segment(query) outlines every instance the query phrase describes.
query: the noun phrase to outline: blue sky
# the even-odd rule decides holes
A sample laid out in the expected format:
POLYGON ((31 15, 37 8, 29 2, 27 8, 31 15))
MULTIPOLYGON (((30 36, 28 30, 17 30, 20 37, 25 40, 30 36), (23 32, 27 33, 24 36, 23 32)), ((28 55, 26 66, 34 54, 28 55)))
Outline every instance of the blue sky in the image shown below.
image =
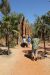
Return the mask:
POLYGON ((11 12, 22 13, 25 15, 28 20, 32 23, 35 21, 36 16, 40 16, 46 13, 48 13, 46 12, 50 10, 50 2, 47 1, 49 0, 8 0, 10 4, 11 10, 11 12))

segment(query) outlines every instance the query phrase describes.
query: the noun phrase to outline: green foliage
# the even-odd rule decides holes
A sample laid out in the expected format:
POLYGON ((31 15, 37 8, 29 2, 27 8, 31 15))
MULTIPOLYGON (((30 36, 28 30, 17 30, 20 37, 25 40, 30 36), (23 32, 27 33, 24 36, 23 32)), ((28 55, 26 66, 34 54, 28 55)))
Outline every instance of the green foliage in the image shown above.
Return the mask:
POLYGON ((48 21, 48 16, 44 16, 44 14, 42 17, 38 17, 35 23, 34 24, 34 31, 33 31, 35 35, 39 36, 42 37, 43 35, 44 32, 45 36, 48 36, 49 35, 50 25, 49 26, 50 21, 48 21), (41 35, 42 35, 42 36, 41 36, 41 35))
POLYGON ((49 14, 47 13, 46 15, 42 15, 42 16, 37 18, 36 22, 34 24, 34 29, 33 33, 34 31, 33 35, 36 36, 40 37, 43 41, 44 45, 44 52, 46 52, 45 47, 45 43, 46 37, 49 38, 50 36, 50 12, 49 14))
MULTIPOLYGON (((13 44, 15 39, 17 40, 17 37, 19 37, 19 33, 20 33, 18 28, 20 21, 21 20, 22 16, 21 14, 15 14, 15 13, 9 15, 5 15, 3 16, 2 22, 0 30, 1 31, 2 35, 0 36, 5 37, 6 40, 6 44, 8 44, 8 42, 12 44, 13 44), (14 39, 13 41, 12 39, 14 39), (12 43, 11 42, 12 42, 12 43)), ((16 43, 14 44, 15 45, 16 43)), ((17 41, 16 41, 17 42, 17 41)), ((7 45, 6 45, 7 46, 7 45)))
POLYGON ((5 15, 9 14, 10 12, 10 6, 7 0, 2 0, 2 3, 0 5, 0 11, 5 15))

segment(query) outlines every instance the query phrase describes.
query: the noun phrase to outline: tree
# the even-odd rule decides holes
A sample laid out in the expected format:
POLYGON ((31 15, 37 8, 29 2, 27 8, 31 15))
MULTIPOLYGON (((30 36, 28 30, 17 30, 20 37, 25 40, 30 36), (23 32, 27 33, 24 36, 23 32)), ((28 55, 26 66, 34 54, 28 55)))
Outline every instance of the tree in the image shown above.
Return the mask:
POLYGON ((34 33, 36 36, 40 36, 42 39, 44 43, 44 52, 46 52, 46 51, 45 48, 46 50, 45 44, 45 40, 46 34, 47 34, 49 30, 48 29, 48 24, 46 24, 45 19, 43 17, 42 15, 42 17, 38 17, 35 24, 34 23, 34 27, 35 33, 34 33))
POLYGON ((8 16, 4 16, 2 22, 2 29, 4 36, 6 39, 6 46, 8 46, 8 41, 10 30, 11 27, 10 22, 10 17, 8 16))
POLYGON ((0 39, 1 37, 2 33, 1 35, 2 27, 2 22, 0 20, 0 39))
POLYGON ((42 17, 45 23, 46 25, 47 23, 48 28, 47 33, 48 41, 50 37, 50 11, 48 11, 47 14, 43 15, 42 17))
MULTIPOLYGON (((7 17, 10 12, 10 6, 7 0, 2 0, 2 3, 0 5, 0 10, 4 16, 8 19, 7 17)), ((8 55, 9 53, 9 43, 8 38, 9 37, 8 34, 9 29, 8 31, 9 27, 9 23, 11 22, 6 21, 8 22, 4 21, 3 21, 2 25, 3 24, 2 26, 5 28, 3 30, 6 35, 6 46, 8 46, 8 55)))
POLYGON ((20 30, 20 23, 23 16, 23 14, 22 13, 16 14, 17 13, 12 13, 11 16, 11 20, 12 30, 14 31, 15 29, 15 32, 14 32, 16 36, 17 41, 17 45, 18 43, 19 34, 21 33, 20 30))
POLYGON ((2 3, 0 5, 0 10, 3 14, 4 15, 8 15, 10 12, 10 6, 7 0, 2 0, 2 3))

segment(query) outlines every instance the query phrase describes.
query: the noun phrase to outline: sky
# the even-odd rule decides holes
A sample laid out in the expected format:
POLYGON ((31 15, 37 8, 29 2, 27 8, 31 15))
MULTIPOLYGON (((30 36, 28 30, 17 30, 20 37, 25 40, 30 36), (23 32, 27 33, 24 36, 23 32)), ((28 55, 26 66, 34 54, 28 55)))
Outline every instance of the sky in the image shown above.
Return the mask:
MULTIPOLYGON (((11 12, 22 13, 23 13, 26 18, 27 19, 28 19, 30 23, 33 23, 38 15, 39 16, 40 16, 47 13, 50 9, 50 1, 48 0, 8 0, 10 4, 11 10, 11 12)), ((0 19, 2 15, 0 13, 0 19)), ((0 1, 1 1, 2 0, 0 0, 0 1)))

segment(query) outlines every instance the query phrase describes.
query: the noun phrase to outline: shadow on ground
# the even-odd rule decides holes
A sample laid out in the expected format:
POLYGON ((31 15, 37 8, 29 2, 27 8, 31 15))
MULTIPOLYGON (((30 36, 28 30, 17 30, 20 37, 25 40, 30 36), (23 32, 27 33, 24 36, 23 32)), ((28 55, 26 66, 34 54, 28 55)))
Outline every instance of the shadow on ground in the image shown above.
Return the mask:
POLYGON ((25 52, 24 56, 30 59, 31 59, 31 55, 32 51, 30 50, 23 50, 24 54, 25 52))
MULTIPOLYGON (((37 58, 38 60, 41 59, 39 60, 47 58, 47 57, 46 53, 47 54, 46 52, 45 55, 43 51, 38 51, 37 58)), ((32 51, 30 50, 23 50, 24 54, 25 57, 31 59, 32 61, 32 51)))
POLYGON ((11 53, 10 49, 9 51, 6 49, 1 49, 0 47, 0 55, 10 55, 11 53))

